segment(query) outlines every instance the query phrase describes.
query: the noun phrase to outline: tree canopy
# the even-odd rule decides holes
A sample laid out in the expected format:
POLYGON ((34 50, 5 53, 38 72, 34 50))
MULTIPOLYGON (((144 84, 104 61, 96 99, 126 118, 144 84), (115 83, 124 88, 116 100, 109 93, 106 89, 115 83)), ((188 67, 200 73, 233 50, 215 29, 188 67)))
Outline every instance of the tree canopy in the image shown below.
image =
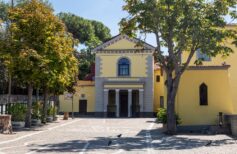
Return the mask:
POLYGON ((150 33, 155 35, 157 45, 155 54, 159 63, 166 73, 167 77, 167 108, 168 124, 167 122, 168 133, 173 134, 176 132, 175 119, 175 99, 181 76, 188 66, 193 56, 197 50, 209 56, 214 56, 218 55, 227 56, 234 51, 223 43, 227 39, 236 39, 237 30, 224 28, 228 23, 226 22, 224 16, 230 15, 234 21, 236 18, 236 11, 237 0, 215 0, 211 1, 199 0, 124 0, 126 4, 123 9, 129 13, 128 17, 122 19, 120 23, 122 32, 134 37, 137 33, 144 34, 150 33), (180 58, 184 52, 189 52, 187 60, 181 63, 180 58), (165 55, 162 47, 166 47, 168 51, 167 55, 165 55))
POLYGON ((70 33, 72 33, 74 38, 79 40, 80 43, 85 45, 87 49, 83 49, 77 54, 77 58, 80 59, 79 62, 79 76, 78 76, 80 80, 83 80, 87 74, 91 73, 90 70, 91 65, 95 63, 94 54, 90 52, 92 51, 90 50, 94 48, 103 42, 111 38, 111 36, 109 28, 104 25, 103 23, 96 21, 92 20, 88 20, 78 16, 71 13, 62 13, 62 12, 58 14, 58 17, 65 23, 67 28, 70 33))
POLYGON ((6 21, 7 19, 7 9, 9 8, 9 4, 7 3, 2 2, 4 1, 0 1, 0 18, 2 21, 6 21))
MULTIPOLYGON (((64 24, 58 17, 54 15, 51 7, 38 0, 33 0, 29 1, 24 1, 24 5, 17 5, 13 8, 8 8, 7 18, 10 22, 9 34, 2 38, 0 44, 0 52, 6 66, 12 66, 12 72, 18 81, 23 85, 28 86, 28 107, 26 121, 26 127, 30 127, 32 102, 32 95, 33 87, 39 87, 43 89, 47 89, 47 93, 51 90, 56 93, 65 91, 69 85, 75 82, 76 78, 75 77, 78 71, 78 62, 74 55, 75 51, 74 47, 78 41, 73 38, 71 34, 67 32, 64 24)), ((45 99, 45 103, 47 103, 47 99, 45 99)), ((45 108, 46 112, 47 108, 45 108)))
POLYGON ((89 48, 91 49, 95 47, 111 37, 109 28, 104 25, 103 23, 96 21, 92 20, 88 20, 71 13, 64 13, 62 12, 58 14, 58 16, 65 24, 69 32, 72 33, 74 38, 78 39, 80 43, 84 44, 89 48))

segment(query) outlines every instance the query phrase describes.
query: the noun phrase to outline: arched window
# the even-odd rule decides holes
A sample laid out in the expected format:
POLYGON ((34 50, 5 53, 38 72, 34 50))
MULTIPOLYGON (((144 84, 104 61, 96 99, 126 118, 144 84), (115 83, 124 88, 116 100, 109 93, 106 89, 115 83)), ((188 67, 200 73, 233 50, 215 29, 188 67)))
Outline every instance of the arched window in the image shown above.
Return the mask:
POLYGON ((130 74, 130 63, 128 59, 126 58, 121 58, 118 62, 118 76, 129 76, 130 74))
POLYGON ((204 83, 202 83, 199 88, 199 93, 200 101, 200 105, 208 105, 208 88, 206 84, 204 83))

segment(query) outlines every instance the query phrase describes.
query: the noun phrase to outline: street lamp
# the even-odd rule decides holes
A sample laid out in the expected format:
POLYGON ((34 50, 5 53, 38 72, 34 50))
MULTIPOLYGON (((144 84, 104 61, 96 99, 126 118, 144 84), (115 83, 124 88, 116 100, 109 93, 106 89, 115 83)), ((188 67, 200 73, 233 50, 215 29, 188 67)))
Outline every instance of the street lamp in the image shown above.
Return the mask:
POLYGON ((73 108, 74 104, 74 100, 73 102, 74 96, 73 92, 72 94, 72 98, 71 96, 72 100, 72 115, 71 115, 73 120, 74 117, 74 106, 73 108))

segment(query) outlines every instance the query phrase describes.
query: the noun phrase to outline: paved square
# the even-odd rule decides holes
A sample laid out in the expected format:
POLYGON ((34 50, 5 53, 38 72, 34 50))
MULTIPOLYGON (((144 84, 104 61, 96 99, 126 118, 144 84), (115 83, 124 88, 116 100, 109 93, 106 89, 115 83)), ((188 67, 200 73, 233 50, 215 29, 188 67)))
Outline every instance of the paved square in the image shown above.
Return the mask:
POLYGON ((186 135, 166 136, 161 133, 162 132, 161 125, 154 123, 155 119, 149 118, 114 119, 84 118, 78 118, 73 120, 65 121, 60 120, 59 122, 51 124, 42 128, 38 128, 34 130, 18 132, 13 135, 0 135, 1 140, 0 143, 0 154, 18 154, 49 153, 77 153, 84 154, 82 153, 97 154, 116 154, 135 153, 133 154, 142 153, 170 153, 179 154, 187 153, 216 154, 220 153, 227 154, 237 154, 237 142, 229 136, 223 135, 215 135, 211 136, 199 135, 186 135), (210 146, 205 146, 210 140, 212 141, 210 146), (123 134, 120 138, 116 136, 123 134), (108 144, 111 140, 111 144, 109 147, 108 144))

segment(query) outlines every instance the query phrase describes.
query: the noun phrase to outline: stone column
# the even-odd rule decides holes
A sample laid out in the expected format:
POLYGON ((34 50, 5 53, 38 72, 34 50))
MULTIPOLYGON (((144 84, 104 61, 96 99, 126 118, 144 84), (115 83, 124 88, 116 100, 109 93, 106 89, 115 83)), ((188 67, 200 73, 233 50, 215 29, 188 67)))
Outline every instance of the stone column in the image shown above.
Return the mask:
POLYGON ((132 89, 128 89, 128 117, 131 117, 131 112, 132 98, 132 89))
POLYGON ((116 117, 119 117, 119 91, 121 90, 117 89, 116 90, 116 117))
POLYGON ((139 89, 139 101, 140 109, 140 113, 143 113, 144 111, 144 89, 139 89))
POLYGON ((109 94, 109 90, 108 89, 104 89, 104 103, 103 110, 104 108, 103 113, 104 111, 104 117, 107 117, 107 109, 109 94))

